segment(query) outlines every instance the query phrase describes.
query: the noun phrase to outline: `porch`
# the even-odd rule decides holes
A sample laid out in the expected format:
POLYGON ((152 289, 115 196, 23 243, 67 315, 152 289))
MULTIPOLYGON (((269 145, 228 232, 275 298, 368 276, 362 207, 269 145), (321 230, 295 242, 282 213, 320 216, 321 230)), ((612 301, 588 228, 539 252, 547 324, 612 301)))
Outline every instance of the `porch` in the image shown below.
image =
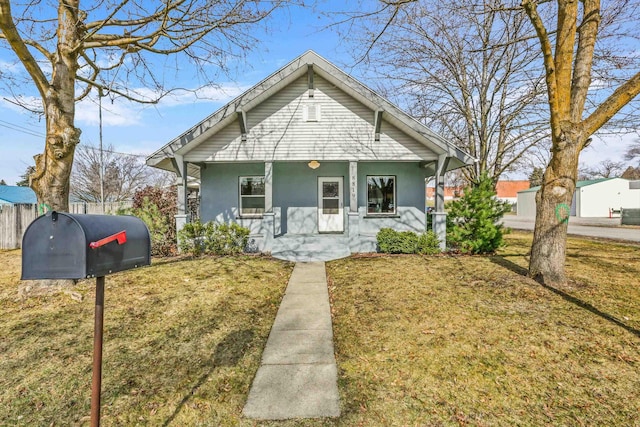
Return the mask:
MULTIPOLYGON (((250 230, 253 250, 268 252, 285 259, 306 259, 315 254, 314 260, 323 261, 339 258, 354 253, 376 251, 375 235, 381 228, 391 228, 401 231, 423 232, 426 226, 425 203, 425 179, 436 172, 436 166, 444 167, 444 161, 430 162, 368 162, 346 161, 308 162, 252 162, 208 163, 199 165, 202 185, 200 218, 205 221, 236 222, 250 230)), ((434 220, 434 230, 444 234, 444 221, 434 220)), ((445 214, 437 212, 443 218, 445 214)))
POLYGON ((287 234, 275 238, 272 242, 271 254, 274 258, 296 262, 329 261, 347 257, 354 253, 363 253, 376 252, 377 246, 376 235, 360 235, 355 238, 346 234, 287 234))
POLYGON ((351 253, 350 244, 348 235, 342 234, 286 234, 275 238, 272 243, 271 254, 274 258, 296 262, 327 261, 348 257, 351 253))

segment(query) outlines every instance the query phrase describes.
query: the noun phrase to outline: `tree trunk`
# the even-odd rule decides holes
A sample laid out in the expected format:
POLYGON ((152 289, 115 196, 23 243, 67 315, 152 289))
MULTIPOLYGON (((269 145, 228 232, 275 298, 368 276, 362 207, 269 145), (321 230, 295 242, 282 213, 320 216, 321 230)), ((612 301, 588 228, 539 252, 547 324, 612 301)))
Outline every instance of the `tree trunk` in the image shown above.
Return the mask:
POLYGON ((544 180, 541 188, 536 195, 536 220, 529 269, 529 276, 550 285, 560 285, 566 283, 565 268, 566 242, 567 229, 574 192, 576 187, 577 167, 580 150, 583 144, 583 137, 577 126, 561 133, 560 140, 553 143, 557 148, 553 153, 549 164, 544 174, 544 180))
POLYGON ((81 21, 78 15, 78 0, 59 1, 57 34, 58 40, 56 52, 52 60, 52 72, 51 81, 47 88, 42 91, 46 122, 46 140, 44 153, 35 156, 36 168, 31 177, 31 187, 36 194, 40 208, 44 210, 68 211, 69 203, 69 184, 75 148, 79 141, 81 131, 74 126, 75 114, 75 84, 78 67, 78 47, 81 37, 81 29, 77 26, 81 21))
POLYGON ((46 109, 47 129, 46 143, 44 153, 35 156, 36 166, 35 172, 31 177, 31 187, 37 195, 39 209, 47 211, 53 210, 65 212, 69 210, 69 185, 75 148, 79 141, 80 130, 73 126, 73 112, 69 113, 48 105, 46 109))

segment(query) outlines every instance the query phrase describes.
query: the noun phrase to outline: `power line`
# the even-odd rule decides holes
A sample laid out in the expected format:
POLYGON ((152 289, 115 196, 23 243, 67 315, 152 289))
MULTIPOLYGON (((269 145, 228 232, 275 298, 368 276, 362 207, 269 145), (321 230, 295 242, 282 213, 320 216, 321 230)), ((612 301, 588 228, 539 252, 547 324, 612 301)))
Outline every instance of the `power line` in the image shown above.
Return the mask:
POLYGON ((0 120, 0 126, 19 132, 38 137, 43 137, 46 136, 34 130, 2 120, 0 120))
MULTIPOLYGON (((146 158, 147 156, 148 155, 140 154, 127 153, 110 150, 103 148, 102 152, 106 152, 108 153, 122 155, 134 157, 146 158)), ((99 150, 99 147, 95 147, 90 145, 84 145, 84 148, 85 147, 92 150, 97 151, 99 150)))
MULTIPOLYGON (((31 135, 37 137, 45 137, 45 135, 37 132, 37 131, 21 126, 2 120, 0 120, 0 126, 19 132, 31 135)), ((135 157, 146 158, 148 155, 141 154, 137 154, 120 152, 112 150, 104 149, 102 151, 114 154, 123 155, 135 157)), ((93 150, 99 150, 99 148, 88 145, 83 145, 86 147, 93 150)))

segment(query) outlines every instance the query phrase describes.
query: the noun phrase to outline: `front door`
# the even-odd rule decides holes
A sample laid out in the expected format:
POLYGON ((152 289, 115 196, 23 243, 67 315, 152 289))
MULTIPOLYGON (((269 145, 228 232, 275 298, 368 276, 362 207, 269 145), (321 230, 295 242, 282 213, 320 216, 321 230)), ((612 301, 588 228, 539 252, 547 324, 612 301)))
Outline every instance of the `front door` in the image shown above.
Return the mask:
POLYGON ((343 177, 318 177, 318 231, 321 233, 342 233, 344 229, 343 196, 343 177))

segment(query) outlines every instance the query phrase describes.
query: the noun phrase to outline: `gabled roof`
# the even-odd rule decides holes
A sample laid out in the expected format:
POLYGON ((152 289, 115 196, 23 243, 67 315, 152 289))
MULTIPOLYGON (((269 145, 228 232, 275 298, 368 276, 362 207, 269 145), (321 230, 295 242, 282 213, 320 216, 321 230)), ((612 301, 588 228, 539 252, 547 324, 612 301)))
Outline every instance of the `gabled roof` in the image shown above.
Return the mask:
POLYGON ((529 180, 499 180, 496 185, 496 196, 499 198, 511 198, 516 197, 519 191, 528 189, 530 186, 529 180))
MULTIPOLYGON (((595 184, 616 179, 624 179, 622 178, 600 178, 596 179, 579 181, 576 182, 576 189, 582 188, 591 185, 595 184)), ((518 194, 523 193, 533 192, 537 192, 540 188, 540 186, 536 186, 528 189, 527 190, 519 191, 518 194)))
MULTIPOLYGON (((476 160, 404 112, 398 107, 311 50, 303 54, 200 122, 172 140, 146 159, 148 165, 168 170, 174 170, 173 162, 176 155, 181 155, 189 151, 212 135, 237 119, 238 115, 249 111, 297 79, 307 74, 310 68, 321 77, 329 81, 373 111, 381 111, 384 119, 438 155, 446 154, 449 159, 447 171, 472 163, 476 160)), ((197 173, 197 167, 192 167, 189 172, 193 175, 197 173)))
POLYGON ((37 203, 37 199, 35 194, 33 190, 28 187, 14 186, 10 186, 0 185, 0 202, 4 202, 12 204, 33 204, 37 203))

